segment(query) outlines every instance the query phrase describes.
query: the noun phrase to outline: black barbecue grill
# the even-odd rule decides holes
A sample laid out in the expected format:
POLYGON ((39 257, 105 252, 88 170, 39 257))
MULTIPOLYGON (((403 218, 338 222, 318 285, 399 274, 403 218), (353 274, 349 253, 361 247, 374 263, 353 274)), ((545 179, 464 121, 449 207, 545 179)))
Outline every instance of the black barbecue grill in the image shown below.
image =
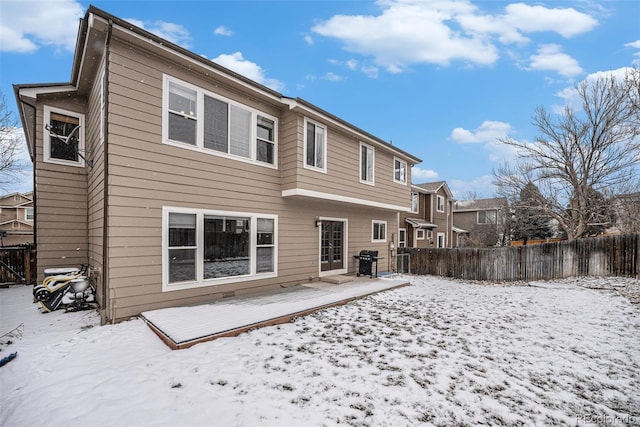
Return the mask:
POLYGON ((375 277, 377 277, 378 267, 378 260, 381 259, 378 255, 378 251, 362 250, 359 254, 354 256, 355 259, 358 259, 359 265, 357 276, 367 276, 374 277, 373 270, 373 265, 375 262, 375 277))

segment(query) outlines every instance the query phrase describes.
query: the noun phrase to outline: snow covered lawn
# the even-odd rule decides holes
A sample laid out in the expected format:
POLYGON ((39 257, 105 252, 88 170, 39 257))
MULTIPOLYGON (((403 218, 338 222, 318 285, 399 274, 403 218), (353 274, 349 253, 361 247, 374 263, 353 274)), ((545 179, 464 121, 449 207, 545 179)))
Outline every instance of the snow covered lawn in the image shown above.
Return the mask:
POLYGON ((385 292, 343 306, 324 310, 289 324, 270 327, 176 351, 169 350, 139 319, 101 327, 94 312, 40 314, 31 302, 30 287, 0 289, 0 335, 22 324, 18 334, 1 337, 0 358, 18 350, 18 358, 0 368, 1 426, 218 426, 370 425, 377 426, 452 425, 640 425, 640 309, 613 290, 594 290, 586 287, 637 287, 638 282, 627 279, 566 280, 556 283, 536 283, 532 286, 501 286, 465 283, 429 277, 412 277, 413 286, 385 292))

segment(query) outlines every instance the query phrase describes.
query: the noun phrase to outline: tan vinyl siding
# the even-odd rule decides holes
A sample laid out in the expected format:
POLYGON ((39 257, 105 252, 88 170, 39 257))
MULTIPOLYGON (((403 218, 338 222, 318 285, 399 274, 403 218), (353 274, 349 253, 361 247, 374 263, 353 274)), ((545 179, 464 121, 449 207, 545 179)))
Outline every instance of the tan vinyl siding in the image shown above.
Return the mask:
POLYGON ((53 97, 39 101, 37 109, 36 132, 36 168, 37 230, 37 259, 38 281, 44 278, 44 270, 48 268, 72 266, 76 267, 87 263, 88 236, 87 229, 87 177, 85 168, 47 163, 43 161, 44 139, 44 105, 59 108, 85 115, 86 107, 82 98, 74 98, 68 101, 63 95, 59 100, 53 97))
MULTIPOLYGON (((349 133, 318 118, 309 117, 316 123, 327 127, 327 172, 323 173, 318 171, 304 168, 304 140, 305 136, 304 121, 305 116, 300 112, 294 119, 287 116, 282 137, 283 143, 287 148, 289 154, 296 153, 295 163, 293 157, 287 157, 287 161, 283 166, 283 190, 289 190, 297 188, 353 198, 378 202, 396 206, 409 207, 410 199, 410 186, 397 183, 393 181, 394 154, 383 148, 349 133), (375 148, 375 167, 374 186, 366 184, 360 182, 360 142, 364 142, 375 148)), ((408 182, 410 182, 410 167, 408 169, 408 182)))
POLYGON ((102 71, 99 67, 89 95, 89 106, 86 118, 87 132, 87 145, 88 149, 87 158, 93 162, 93 166, 88 168, 88 216, 87 220, 88 232, 88 264, 95 271, 92 275, 97 293, 97 299, 101 307, 104 307, 106 301, 104 291, 103 261, 104 251, 103 245, 104 237, 104 171, 105 167, 104 160, 104 141, 101 141, 101 126, 107 126, 107 117, 102 124, 102 102, 106 102, 101 93, 103 89, 100 79, 102 71))

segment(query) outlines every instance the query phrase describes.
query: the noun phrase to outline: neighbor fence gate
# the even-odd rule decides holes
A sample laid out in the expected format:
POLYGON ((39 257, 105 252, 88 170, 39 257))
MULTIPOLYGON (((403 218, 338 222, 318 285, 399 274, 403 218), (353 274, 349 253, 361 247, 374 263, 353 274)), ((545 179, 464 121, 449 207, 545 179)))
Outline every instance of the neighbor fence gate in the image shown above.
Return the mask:
POLYGON ((34 284, 36 279, 35 258, 35 251, 33 245, 23 245, 15 247, 0 247, 0 284, 34 284))
POLYGON ((417 248, 403 248, 398 251, 397 272, 423 275, 432 275, 472 280, 503 281, 524 281, 557 279, 575 276, 620 276, 640 278, 640 233, 589 238, 527 246, 489 248, 457 248, 453 249, 417 248))

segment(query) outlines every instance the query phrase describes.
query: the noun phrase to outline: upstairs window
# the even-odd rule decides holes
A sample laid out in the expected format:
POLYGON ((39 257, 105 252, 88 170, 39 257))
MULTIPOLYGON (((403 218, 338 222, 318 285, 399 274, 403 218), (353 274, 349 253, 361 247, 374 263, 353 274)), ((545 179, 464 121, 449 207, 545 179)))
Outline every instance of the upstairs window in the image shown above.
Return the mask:
POLYGON ((407 183, 407 162, 396 158, 394 158, 394 181, 398 183, 405 184, 407 183))
POLYGON ((84 166, 84 162, 81 154, 84 150, 84 115, 79 114, 64 110, 45 106, 44 111, 44 161, 46 162, 74 166, 84 166))
POLYGON ((374 148, 363 143, 360 143, 360 182, 372 185, 374 184, 375 162, 375 153, 374 148))
POLYGON ((307 120, 305 120, 305 138, 304 142, 305 152, 305 161, 304 166, 307 168, 319 170, 326 173, 326 152, 327 148, 326 139, 326 129, 325 127, 307 120))
POLYGON ((477 223, 480 224, 497 224, 497 212, 495 211, 478 211, 477 214, 477 223))
POLYGON ((417 193, 413 192, 412 194, 411 192, 411 212, 414 213, 418 213, 419 211, 419 193, 417 193))
POLYGON ((445 210, 445 199, 443 196, 437 195, 437 203, 436 208, 438 212, 444 212, 445 210))
POLYGON ((166 96, 164 141, 168 143, 179 143, 212 154, 216 154, 275 167, 276 163, 277 120, 263 113, 215 94, 165 76, 165 96, 166 96))
POLYGON ((192 145, 196 145, 197 124, 197 91, 181 86, 173 82, 169 82, 168 119, 169 139, 185 143, 192 145))
POLYGON ((274 164, 275 158, 275 121, 261 116, 259 114, 257 121, 257 138, 256 142, 257 156, 257 160, 264 163, 274 164))

